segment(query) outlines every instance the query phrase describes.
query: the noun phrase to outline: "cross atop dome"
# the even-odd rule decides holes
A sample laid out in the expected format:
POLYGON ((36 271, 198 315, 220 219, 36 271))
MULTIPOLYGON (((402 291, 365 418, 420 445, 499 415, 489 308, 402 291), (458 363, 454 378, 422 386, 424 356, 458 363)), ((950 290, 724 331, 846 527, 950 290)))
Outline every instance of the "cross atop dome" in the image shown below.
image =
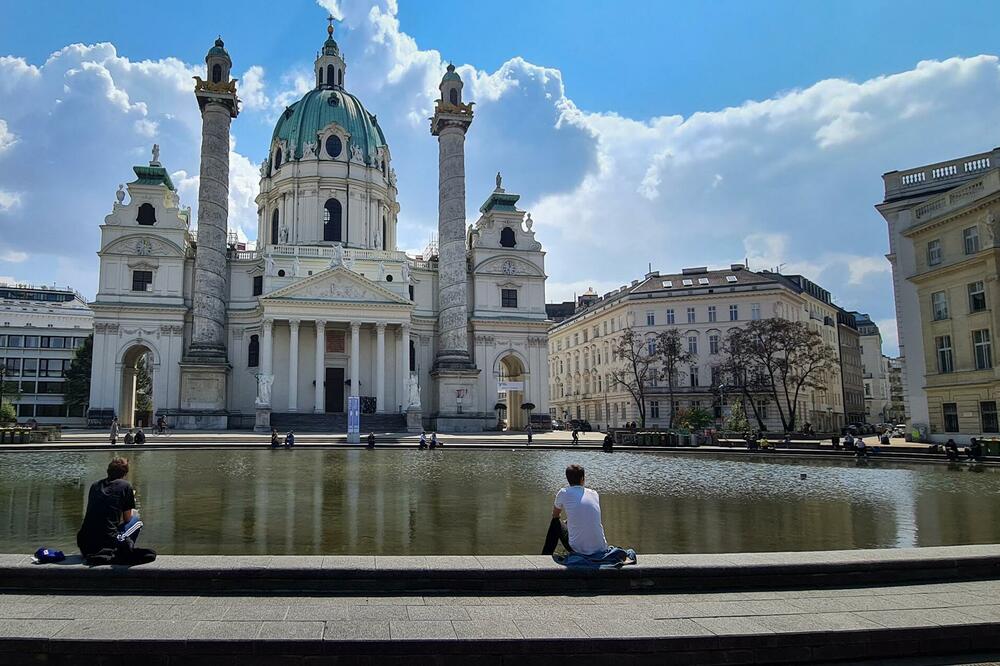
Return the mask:
POLYGON ((333 38, 335 17, 331 14, 327 16, 328 25, 326 30, 328 35, 315 62, 316 88, 333 88, 342 89, 344 85, 344 77, 346 69, 346 65, 337 43, 333 38))

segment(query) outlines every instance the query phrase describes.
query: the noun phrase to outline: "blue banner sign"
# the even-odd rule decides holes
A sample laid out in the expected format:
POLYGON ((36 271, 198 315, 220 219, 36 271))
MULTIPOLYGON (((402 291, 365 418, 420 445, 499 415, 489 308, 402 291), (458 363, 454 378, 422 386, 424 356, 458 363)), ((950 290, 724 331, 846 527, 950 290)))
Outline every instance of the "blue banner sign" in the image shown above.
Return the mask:
POLYGON ((348 396, 348 434, 359 434, 360 430, 360 396, 348 396))

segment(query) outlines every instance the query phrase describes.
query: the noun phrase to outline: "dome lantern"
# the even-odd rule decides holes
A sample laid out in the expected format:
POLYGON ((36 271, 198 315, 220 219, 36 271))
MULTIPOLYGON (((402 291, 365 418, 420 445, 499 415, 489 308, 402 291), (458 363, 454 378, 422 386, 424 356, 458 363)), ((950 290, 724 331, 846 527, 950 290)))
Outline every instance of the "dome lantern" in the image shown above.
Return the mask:
POLYGON ((232 66, 232 62, 228 53, 225 48, 221 35, 215 41, 213 46, 206 55, 205 61, 207 66, 208 81, 214 84, 224 83, 228 83, 230 79, 230 71, 232 66))
POLYGON ((464 86, 462 79, 457 73, 453 64, 449 63, 445 74, 439 86, 441 94, 440 100, 445 103, 454 106, 460 106, 462 103, 462 90, 464 86))
POLYGON ((315 61, 314 67, 316 84, 316 88, 337 89, 343 89, 346 70, 346 64, 340 52, 339 46, 333 37, 334 28, 333 24, 334 18, 331 14, 327 19, 329 23, 327 30, 327 37, 315 61))

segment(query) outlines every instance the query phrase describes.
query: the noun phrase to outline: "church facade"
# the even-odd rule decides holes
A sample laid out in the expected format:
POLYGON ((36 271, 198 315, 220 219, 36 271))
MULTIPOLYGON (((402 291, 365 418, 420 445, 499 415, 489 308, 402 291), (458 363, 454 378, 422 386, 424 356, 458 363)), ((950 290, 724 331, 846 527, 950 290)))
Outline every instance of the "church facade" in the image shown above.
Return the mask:
POLYGON ((117 418, 132 426, 139 361, 145 358, 151 376, 154 413, 164 415, 171 427, 209 429, 240 427, 334 430, 344 428, 349 396, 359 396, 362 429, 433 429, 447 433, 494 429, 501 415, 509 428, 524 428, 532 413, 548 413, 544 251, 534 235, 532 217, 516 207, 519 196, 504 190, 499 173, 475 223, 466 226, 464 141, 473 119, 472 104, 464 101, 462 80, 450 64, 442 81, 430 132, 439 142, 439 222, 437 251, 428 256, 411 257, 396 248, 400 209, 390 147, 376 119, 346 87, 346 65, 330 28, 315 65, 315 87, 280 115, 261 171, 256 249, 242 249, 227 228, 229 128, 240 111, 235 80, 230 78, 231 61, 220 38, 206 56, 207 79, 196 78, 195 92, 203 120, 197 231, 155 149, 151 163, 134 167, 136 179, 118 191, 118 201, 101 226, 99 291, 94 302, 94 352, 90 412, 92 423, 117 418))

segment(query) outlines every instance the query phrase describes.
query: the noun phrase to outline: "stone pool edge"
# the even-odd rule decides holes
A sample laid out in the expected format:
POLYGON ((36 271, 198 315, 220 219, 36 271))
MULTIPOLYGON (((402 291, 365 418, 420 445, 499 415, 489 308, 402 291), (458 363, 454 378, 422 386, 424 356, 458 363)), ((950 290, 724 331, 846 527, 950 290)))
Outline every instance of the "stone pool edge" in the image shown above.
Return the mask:
POLYGON ((638 565, 615 570, 566 569, 544 556, 161 556, 155 563, 134 567, 87 567, 79 563, 34 565, 28 555, 0 554, 0 592, 38 594, 107 592, 149 594, 355 594, 472 594, 478 592, 544 594, 598 593, 620 594, 797 588, 821 588, 994 579, 1000 578, 1000 544, 894 549, 708 554, 640 554, 638 565))

